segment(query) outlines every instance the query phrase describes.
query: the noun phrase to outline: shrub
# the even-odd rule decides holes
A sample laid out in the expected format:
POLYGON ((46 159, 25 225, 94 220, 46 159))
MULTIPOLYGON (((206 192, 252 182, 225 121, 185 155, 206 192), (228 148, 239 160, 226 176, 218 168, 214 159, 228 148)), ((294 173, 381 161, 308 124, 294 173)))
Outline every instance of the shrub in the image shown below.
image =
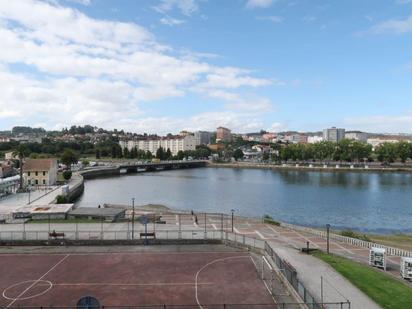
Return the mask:
POLYGON ((58 195, 56 199, 56 203, 59 204, 64 204, 69 202, 67 197, 62 195, 58 195))
POLYGON ((370 242, 371 240, 368 236, 364 234, 360 234, 355 232, 351 230, 344 230, 339 233, 343 236, 359 239, 361 240, 370 242))
POLYGON ((67 170, 63 172, 63 177, 66 181, 70 179, 72 176, 72 172, 68 170, 67 170))
POLYGON ((268 215, 264 215, 263 219, 264 223, 265 223, 278 226, 282 225, 280 223, 280 222, 274 220, 272 217, 268 215))

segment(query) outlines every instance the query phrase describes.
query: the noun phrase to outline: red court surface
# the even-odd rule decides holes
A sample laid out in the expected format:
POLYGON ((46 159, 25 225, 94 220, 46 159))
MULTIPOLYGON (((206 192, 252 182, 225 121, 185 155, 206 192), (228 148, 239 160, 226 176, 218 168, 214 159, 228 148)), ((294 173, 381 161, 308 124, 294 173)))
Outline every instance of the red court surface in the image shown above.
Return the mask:
POLYGON ((274 304, 273 299, 260 279, 253 261, 249 253, 241 252, 159 252, 155 253, 96 253, 74 254, 0 254, 1 273, 0 278, 0 308, 12 308, 20 306, 74 306, 82 296, 95 296, 103 306, 124 306, 160 304, 177 305, 194 305, 194 308, 207 308, 207 304, 274 304))

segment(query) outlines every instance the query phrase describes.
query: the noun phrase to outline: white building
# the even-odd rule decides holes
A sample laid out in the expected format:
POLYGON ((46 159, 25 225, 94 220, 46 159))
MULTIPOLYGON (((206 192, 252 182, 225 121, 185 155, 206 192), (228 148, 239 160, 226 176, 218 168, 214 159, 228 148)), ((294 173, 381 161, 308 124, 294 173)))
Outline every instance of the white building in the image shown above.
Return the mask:
POLYGON ((368 134, 364 132, 356 131, 349 131, 345 132, 345 137, 346 139, 350 139, 359 141, 363 142, 367 142, 368 136, 368 134))
POLYGON ((307 141, 307 142, 311 144, 318 143, 323 141, 323 137, 321 136, 308 136, 307 141))
POLYGON ((165 149, 165 150, 169 149, 173 155, 177 155, 178 151, 195 150, 196 148, 196 138, 192 135, 188 135, 184 136, 174 136, 168 137, 143 139, 137 140, 119 141, 119 145, 123 148, 121 149, 127 148, 130 152, 135 146, 138 150, 149 151, 153 154, 156 154, 156 151, 161 147, 165 149))
POLYGON ((372 149, 375 150, 375 148, 384 143, 395 143, 399 142, 399 140, 393 139, 387 139, 373 138, 369 138, 368 140, 367 138, 367 143, 371 145, 372 145, 372 149))

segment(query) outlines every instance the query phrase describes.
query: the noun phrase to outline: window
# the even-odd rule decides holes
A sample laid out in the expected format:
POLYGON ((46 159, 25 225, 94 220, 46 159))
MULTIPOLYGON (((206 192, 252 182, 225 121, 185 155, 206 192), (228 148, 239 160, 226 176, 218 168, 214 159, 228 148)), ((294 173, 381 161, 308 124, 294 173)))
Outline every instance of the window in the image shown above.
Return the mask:
POLYGON ((43 170, 43 176, 47 175, 46 174, 45 170, 44 172, 43 170))
POLYGON ((28 176, 30 176, 30 172, 28 172, 28 176))
POLYGON ((43 180, 43 185, 47 184, 46 183, 46 180, 44 178, 43 180))
POLYGON ((36 178, 35 183, 37 186, 38 184, 38 180, 36 178))
POLYGON ((38 172, 36 170, 35 175, 36 176, 38 176, 38 172))

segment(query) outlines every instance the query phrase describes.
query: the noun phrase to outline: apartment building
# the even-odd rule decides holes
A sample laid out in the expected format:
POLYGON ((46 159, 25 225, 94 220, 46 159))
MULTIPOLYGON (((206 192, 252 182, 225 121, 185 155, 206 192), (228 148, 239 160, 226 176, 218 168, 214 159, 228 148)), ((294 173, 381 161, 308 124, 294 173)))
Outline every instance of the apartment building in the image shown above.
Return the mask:
POLYGON ((119 141, 119 145, 123 148, 121 149, 127 148, 130 152, 135 146, 137 150, 149 151, 153 154, 156 154, 157 150, 161 147, 165 149, 165 150, 170 149, 171 153, 176 156, 179 151, 195 150, 197 145, 195 136, 191 135, 186 135, 184 136, 178 135, 174 136, 160 137, 155 138, 141 139, 125 140, 119 141))

